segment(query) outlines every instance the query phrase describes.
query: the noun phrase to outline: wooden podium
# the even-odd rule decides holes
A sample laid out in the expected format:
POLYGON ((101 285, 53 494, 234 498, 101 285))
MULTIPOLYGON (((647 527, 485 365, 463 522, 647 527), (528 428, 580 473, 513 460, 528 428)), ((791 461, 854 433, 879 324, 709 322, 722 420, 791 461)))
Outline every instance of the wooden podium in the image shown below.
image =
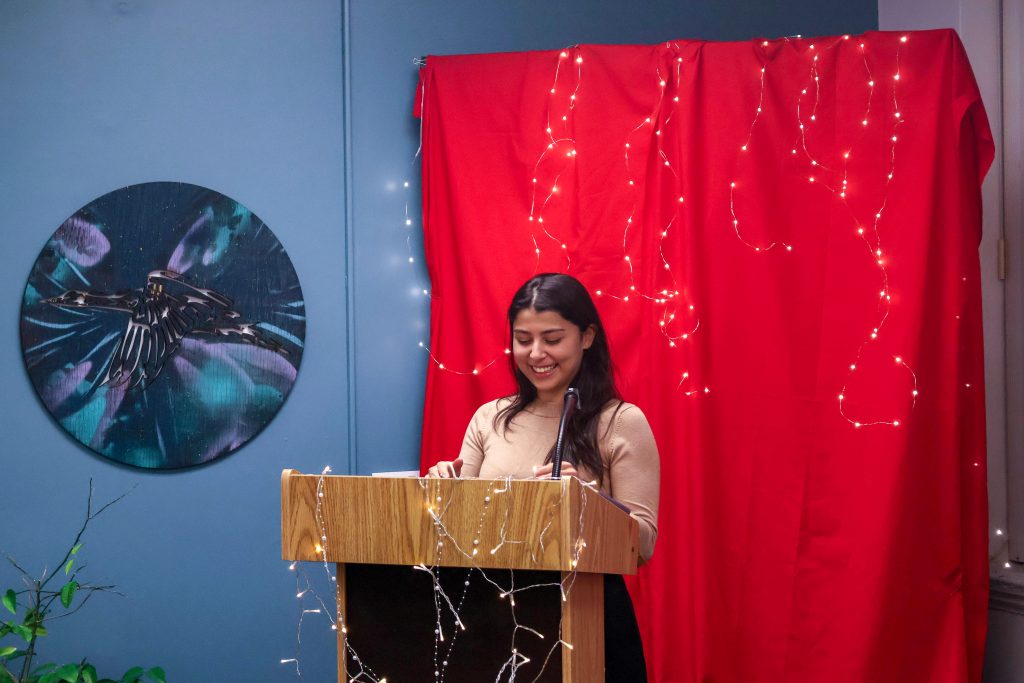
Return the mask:
MULTIPOLYGON (((640 534, 637 522, 594 489, 569 476, 558 480, 499 480, 400 478, 304 475, 295 470, 282 471, 282 559, 336 563, 338 618, 338 681, 346 681, 346 631, 339 626, 349 623, 346 608, 358 586, 346 586, 346 565, 356 564, 361 577, 379 570, 364 565, 385 565, 547 571, 561 584, 560 617, 561 683, 601 683, 604 679, 603 574, 632 574, 636 573, 640 534)), ((380 566, 379 572, 401 571, 394 567, 380 566)), ((420 575, 427 573, 410 571, 401 576, 420 575)), ((548 635, 557 644, 558 632, 548 635)), ((448 676, 447 683, 462 683, 448 676)))

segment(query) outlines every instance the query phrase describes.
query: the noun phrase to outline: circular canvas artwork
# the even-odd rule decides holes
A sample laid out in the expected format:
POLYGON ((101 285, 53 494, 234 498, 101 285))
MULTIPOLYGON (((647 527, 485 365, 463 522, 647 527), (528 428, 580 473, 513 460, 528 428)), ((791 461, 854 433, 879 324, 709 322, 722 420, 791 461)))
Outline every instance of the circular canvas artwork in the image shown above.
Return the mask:
POLYGON ((292 263, 272 231, 243 205, 217 192, 191 184, 162 182, 127 186, 96 199, 67 219, 46 243, 28 278, 21 313, 21 345, 28 374, 46 409, 71 436, 99 454, 125 464, 148 468, 178 468, 204 463, 240 448, 272 420, 294 384, 303 352, 305 331, 304 299, 292 263))

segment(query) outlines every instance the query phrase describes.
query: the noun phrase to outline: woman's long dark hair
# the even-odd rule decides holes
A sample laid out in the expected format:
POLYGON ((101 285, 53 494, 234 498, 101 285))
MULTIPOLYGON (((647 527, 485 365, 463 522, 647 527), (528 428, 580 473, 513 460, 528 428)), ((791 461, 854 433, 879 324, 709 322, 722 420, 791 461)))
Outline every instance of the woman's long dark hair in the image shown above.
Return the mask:
MULTIPOLYGON (((517 290, 508 309, 510 349, 515 342, 512 332, 516 318, 522 310, 531 308, 538 312, 553 311, 579 328, 581 334, 593 327, 595 334, 591 346, 584 350, 579 371, 569 385, 579 391, 579 405, 566 427, 563 451, 563 460, 585 468, 597 476, 599 484, 603 482, 605 470, 599 449, 598 425, 601 414, 611 401, 621 404, 621 398, 615 385, 607 338, 596 308, 587 290, 577 279, 564 274, 547 273, 534 276, 517 290)), ((513 353, 510 357, 511 367, 519 389, 510 402, 495 415, 494 428, 501 422, 506 431, 510 430, 512 420, 538 397, 536 388, 519 369, 513 353)), ((548 463, 553 458, 554 450, 554 445, 547 458, 548 463)))

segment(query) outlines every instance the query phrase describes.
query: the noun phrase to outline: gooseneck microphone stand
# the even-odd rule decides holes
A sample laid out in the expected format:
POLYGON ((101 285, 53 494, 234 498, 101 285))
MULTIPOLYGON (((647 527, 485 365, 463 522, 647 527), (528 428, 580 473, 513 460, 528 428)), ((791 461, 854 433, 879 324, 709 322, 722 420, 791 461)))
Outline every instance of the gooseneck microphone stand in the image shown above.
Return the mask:
POLYGON ((570 387, 565 391, 563 408, 558 429, 555 451, 552 462, 553 463, 551 479, 560 479, 564 444, 564 434, 566 426, 573 413, 578 406, 579 402, 579 392, 574 388, 570 387))

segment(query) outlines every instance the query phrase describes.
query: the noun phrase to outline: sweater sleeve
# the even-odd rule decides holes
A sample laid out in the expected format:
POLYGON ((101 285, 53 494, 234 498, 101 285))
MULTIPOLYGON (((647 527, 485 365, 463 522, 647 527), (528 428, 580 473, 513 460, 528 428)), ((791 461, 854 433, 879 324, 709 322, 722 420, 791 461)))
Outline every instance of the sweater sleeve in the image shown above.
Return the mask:
POLYGON ((640 408, 628 404, 615 415, 608 446, 609 494, 627 506, 631 511, 630 515, 640 523, 640 553, 641 563, 649 561, 653 553, 657 535, 657 521, 660 485, 660 464, 657 448, 652 431, 646 418, 640 408))
POLYGON ((481 406, 476 411, 467 428, 459 455, 463 463, 460 477, 478 477, 484 459, 485 451, 484 435, 492 430, 492 422, 494 415, 493 402, 481 406))

